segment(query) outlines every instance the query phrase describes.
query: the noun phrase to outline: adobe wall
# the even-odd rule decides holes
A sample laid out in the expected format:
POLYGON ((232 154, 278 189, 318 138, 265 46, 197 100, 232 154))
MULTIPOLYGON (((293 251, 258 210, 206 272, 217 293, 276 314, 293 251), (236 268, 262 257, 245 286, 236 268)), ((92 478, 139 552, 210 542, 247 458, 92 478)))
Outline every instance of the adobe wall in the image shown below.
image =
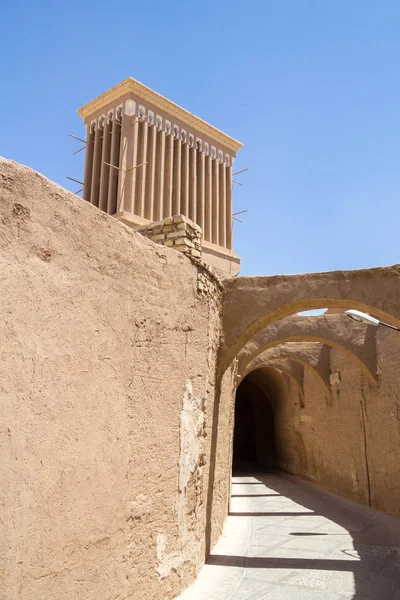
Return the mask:
POLYGON ((277 452, 280 457, 278 464, 285 471, 306 477, 333 491, 400 518, 400 461, 400 382, 398 377, 400 360, 400 333, 379 327, 377 338, 378 386, 371 384, 351 359, 337 349, 331 349, 331 383, 334 403, 330 406, 326 401, 320 383, 312 374, 305 372, 304 382, 305 408, 300 409, 297 389, 289 383, 289 395, 285 401, 282 395, 275 407, 275 424, 277 452))
POLYGON ((1 330, 0 427, 1 530, 0 535, 0 599, 40 600, 171 599, 193 578, 204 560, 205 548, 217 540, 228 508, 233 379, 231 370, 224 375, 218 406, 214 407, 216 354, 220 337, 220 306, 218 289, 213 300, 197 287, 197 268, 181 253, 159 246, 31 170, 1 158, 0 163, 0 326, 1 330), (213 421, 218 412, 221 435, 216 439, 213 421), (218 467, 210 477, 209 463, 218 467))

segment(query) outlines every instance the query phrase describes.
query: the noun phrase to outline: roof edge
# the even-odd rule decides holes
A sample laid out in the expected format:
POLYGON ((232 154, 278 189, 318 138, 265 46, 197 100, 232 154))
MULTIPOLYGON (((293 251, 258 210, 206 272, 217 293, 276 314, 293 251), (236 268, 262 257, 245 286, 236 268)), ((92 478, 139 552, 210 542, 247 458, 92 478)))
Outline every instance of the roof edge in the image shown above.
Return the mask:
POLYGON ((185 109, 131 77, 130 76, 94 99, 77 110, 77 114, 84 119, 88 118, 92 114, 118 98, 122 95, 130 92, 135 94, 152 104, 156 107, 166 112, 202 133, 219 142, 229 149, 235 152, 242 148, 243 144, 185 109))

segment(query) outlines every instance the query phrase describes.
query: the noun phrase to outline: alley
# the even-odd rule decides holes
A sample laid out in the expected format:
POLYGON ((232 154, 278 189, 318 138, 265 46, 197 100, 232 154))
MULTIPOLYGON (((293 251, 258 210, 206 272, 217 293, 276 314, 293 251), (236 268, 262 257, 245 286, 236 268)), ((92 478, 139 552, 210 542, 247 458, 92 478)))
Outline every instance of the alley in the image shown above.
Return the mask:
POLYGON ((373 600, 400 600, 400 520, 394 519, 323 490, 298 478, 276 473, 261 476, 233 478, 230 514, 226 522, 223 534, 194 584, 179 596, 179 600, 373 600))

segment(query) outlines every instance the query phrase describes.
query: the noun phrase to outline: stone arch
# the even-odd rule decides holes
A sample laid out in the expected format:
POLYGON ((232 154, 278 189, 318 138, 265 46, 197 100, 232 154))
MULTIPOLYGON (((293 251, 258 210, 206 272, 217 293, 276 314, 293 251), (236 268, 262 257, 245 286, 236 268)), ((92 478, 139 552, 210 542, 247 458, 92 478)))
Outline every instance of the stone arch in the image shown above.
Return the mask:
POLYGON ((400 328, 400 265, 344 272, 340 271, 302 275, 267 277, 243 277, 225 280, 224 285, 223 312, 224 344, 220 355, 219 372, 223 373, 244 345, 262 329, 274 322, 295 313, 312 309, 325 308, 357 309, 369 313, 400 328))
POLYGON ((262 353, 249 363, 245 373, 250 372, 265 365, 275 364, 279 361, 293 361, 298 363, 311 372, 320 382, 323 388, 326 399, 330 402, 332 398, 330 382, 330 365, 329 348, 321 343, 287 343, 279 346, 272 347, 262 353))
MULTIPOLYGON (((321 375, 316 368, 311 365, 305 360, 296 356, 282 354, 279 358, 271 359, 262 364, 271 365, 278 365, 286 361, 292 361, 297 363, 301 365, 306 369, 310 371, 317 379, 320 383, 323 389, 326 398, 328 402, 332 402, 332 394, 330 388, 324 379, 321 375)), ((304 393, 304 384, 303 386, 303 395, 304 393)))
POLYGON ((300 408, 305 408, 305 400, 304 387, 300 384, 296 378, 292 373, 291 370, 284 366, 280 367, 275 367, 271 364, 270 366, 282 375, 286 375, 290 381, 292 381, 296 388, 298 392, 300 401, 300 408))
MULTIPOLYGON (((284 379, 284 375, 291 380, 295 386, 299 394, 300 400, 300 405, 303 409, 304 405, 304 389, 303 385, 304 373, 303 374, 304 368, 299 363, 289 362, 285 365, 276 365, 270 364, 266 365, 262 365, 262 367, 257 367, 248 371, 245 376, 249 375, 257 371, 271 370, 278 374, 278 376, 284 379)), ((238 386, 242 380, 244 376, 238 380, 238 386)))
POLYGON ((239 355, 239 372, 242 372, 251 361, 268 349, 289 342, 319 342, 338 349, 352 358, 360 369, 364 371, 371 382, 376 383, 376 343, 375 328, 369 327, 362 323, 350 323, 346 315, 322 315, 313 317, 299 316, 286 318, 272 324, 258 333, 242 350, 239 355))

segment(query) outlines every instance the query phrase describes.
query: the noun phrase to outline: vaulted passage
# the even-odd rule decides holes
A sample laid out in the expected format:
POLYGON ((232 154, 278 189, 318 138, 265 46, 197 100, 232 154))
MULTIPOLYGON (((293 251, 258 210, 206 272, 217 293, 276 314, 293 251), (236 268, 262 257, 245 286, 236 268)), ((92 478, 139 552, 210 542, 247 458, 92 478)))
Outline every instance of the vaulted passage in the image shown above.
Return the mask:
POLYGON ((256 375, 257 370, 244 378, 237 389, 235 409, 235 423, 233 449, 233 474, 262 472, 274 464, 275 455, 274 442, 274 412, 271 400, 262 383, 256 375))

